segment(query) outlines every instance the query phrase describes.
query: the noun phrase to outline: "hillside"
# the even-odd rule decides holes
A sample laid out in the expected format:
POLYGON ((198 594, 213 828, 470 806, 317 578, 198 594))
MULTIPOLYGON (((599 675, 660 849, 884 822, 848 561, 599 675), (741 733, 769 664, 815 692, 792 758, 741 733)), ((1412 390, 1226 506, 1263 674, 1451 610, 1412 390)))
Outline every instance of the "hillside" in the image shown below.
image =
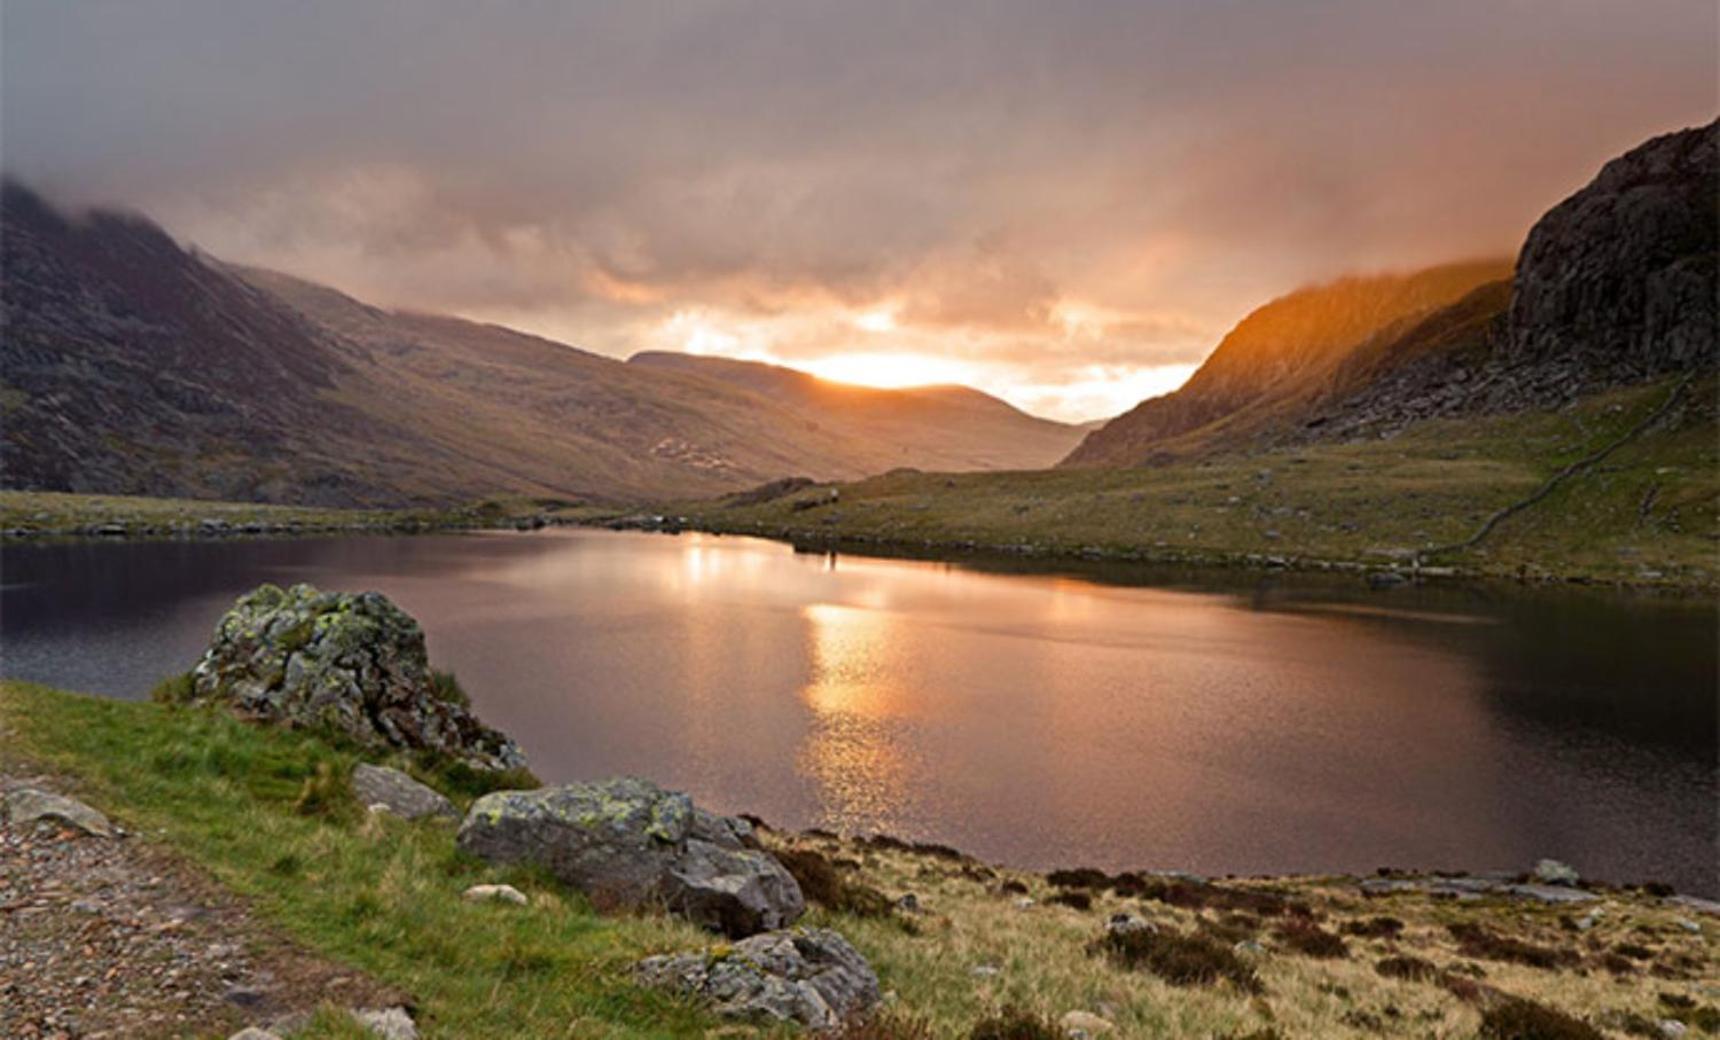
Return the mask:
POLYGON ((841 431, 846 437, 899 447, 903 458, 914 457, 922 461, 900 464, 942 471, 1044 468, 1063 458, 1081 440, 1082 428, 1031 416, 1004 401, 966 386, 946 385, 886 390, 831 382, 791 368, 755 362, 651 350, 634 355, 628 363, 656 371, 672 371, 742 387, 804 414, 813 428, 841 431))
POLYGON ((1132 465, 1240 443, 1250 436, 1294 420, 1333 392, 1334 378, 1348 359, 1396 336, 1408 326, 1461 299, 1479 287, 1508 277, 1511 269, 1505 261, 1479 261, 1441 266, 1411 274, 1353 277, 1290 293, 1254 310, 1233 329, 1183 387, 1170 394, 1148 400, 1089 435, 1064 463, 1071 466, 1132 465))
POLYGON ((722 493, 788 475, 847 480, 895 468, 1022 468, 1047 464, 1076 440, 1076 430, 1029 417, 971 391, 828 391, 775 400, 769 387, 750 387, 663 365, 628 364, 493 325, 375 308, 325 287, 270 272, 232 267, 180 247, 165 231, 141 217, 104 212, 67 217, 22 186, 8 181, 3 195, 3 411, 6 436, 0 455, 6 488, 345 506, 427 505, 499 493, 615 502, 722 493))
POLYGON ((1137 465, 1220 449, 1393 434, 1427 418, 1563 407, 1585 395, 1673 373, 1711 368, 1720 360, 1716 271, 1720 228, 1720 122, 1655 137, 1608 163, 1590 183, 1546 213, 1530 232, 1515 265, 1467 264, 1436 268, 1409 276, 1347 279, 1287 295, 1260 308, 1239 323, 1182 389, 1141 404, 1093 434, 1065 462, 1072 466, 1137 465))

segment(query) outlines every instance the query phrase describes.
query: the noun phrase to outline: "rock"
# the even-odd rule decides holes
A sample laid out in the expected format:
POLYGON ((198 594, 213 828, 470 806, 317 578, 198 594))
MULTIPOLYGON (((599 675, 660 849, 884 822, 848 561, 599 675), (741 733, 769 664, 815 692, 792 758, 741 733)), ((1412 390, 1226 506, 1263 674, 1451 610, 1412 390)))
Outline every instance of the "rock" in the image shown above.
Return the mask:
POLYGON ((1121 935, 1139 931, 1154 931, 1154 925, 1146 920, 1129 913, 1116 913, 1111 916, 1107 922, 1106 929, 1108 935, 1121 935))
POLYGON ((1685 1023, 1672 1019, 1664 1019, 1659 1021, 1657 1025, 1660 1035, 1668 1040, 1676 1040, 1686 1034, 1688 1028, 1685 1023))
POLYGON ((1536 881, 1544 884, 1576 886, 1580 881, 1580 876, 1576 870, 1567 864, 1551 859, 1541 859, 1534 868, 1533 876, 1536 881))
POLYGON ((1267 953, 1267 949, 1259 942, 1249 939, 1245 939, 1234 944, 1232 948, 1237 954, 1253 957, 1264 957, 1267 953))
POLYGON ((643 779, 620 778, 524 792, 496 792, 475 801, 460 829, 457 842, 462 850, 495 864, 535 863, 589 896, 599 908, 631 907, 658 902, 695 922, 736 938, 786 926, 801 916, 806 904, 798 884, 772 855, 755 848, 750 824, 697 809, 685 794, 666 791, 643 779))
POLYGON ((1059 1028, 1063 1035, 1071 1040, 1090 1040, 1104 1034, 1112 1032, 1115 1028, 1114 1023, 1098 1015, 1082 1010, 1072 1010, 1064 1014, 1059 1020, 1059 1028))
POLYGON ((995 965, 987 964, 981 964, 973 967, 970 971, 970 975, 977 978, 990 978, 998 976, 1001 972, 1001 968, 995 965))
POLYGON ((383 1040, 417 1040, 418 1034, 414 1021, 405 1009, 399 1006, 377 1010, 355 1010, 351 1012, 353 1018, 372 1035, 383 1040))
POLYGON ((377 592, 353 594, 322 592, 302 583, 287 590, 266 584, 243 597, 218 621, 210 647, 194 669, 192 700, 228 705, 237 714, 253 720, 335 732, 367 748, 430 751, 487 771, 522 767, 525 756, 510 738, 481 724, 464 705, 439 694, 428 663, 423 633, 414 619, 377 592))
POLYGON ((719 1015, 796 1023, 815 1030, 830 1030, 871 1010, 881 1001, 877 977, 863 957, 838 933, 825 929, 794 929, 762 933, 713 952, 655 956, 638 963, 635 975, 644 984, 704 999, 719 1015))
POLYGON ((1022 896, 1014 900, 1014 905, 1017 910, 1029 910, 1035 906, 1036 902, 1032 897, 1022 896))
POLYGON ((1720 915, 1720 902, 1684 894, 1679 894, 1668 897, 1667 903, 1708 915, 1720 915))
POLYGON ((463 899, 474 902, 483 902, 488 901, 505 902, 520 906, 528 905, 529 900, 522 892, 508 884, 479 884, 466 889, 462 894, 463 899))
POLYGON ((428 817, 457 818, 458 814, 453 804, 438 792, 396 769, 361 763, 354 767, 350 784, 358 801, 368 806, 380 806, 397 816, 410 820, 428 817))
POLYGON ((1545 214, 1531 229, 1518 260, 1504 360, 1515 366, 1556 359, 1586 373, 1608 373, 1630 378, 1715 365, 1715 326, 1720 322, 1715 259, 1720 247, 1720 230, 1715 217, 1715 198, 1720 195, 1720 122, 1656 137, 1606 164, 1594 180, 1545 214))
POLYGON ((1697 922, 1688 918, 1683 917, 1674 918, 1676 925, 1687 932, 1695 934, 1699 934, 1703 931, 1701 925, 1697 922))
POLYGON ((49 820, 69 826, 91 836, 109 838, 116 834, 114 827, 102 813, 74 799, 49 792, 23 787, 8 793, 3 801, 5 819, 14 826, 26 824, 41 820, 49 820))
POLYGON ((231 1035, 228 1040, 282 1040, 277 1034, 271 1031, 257 1027, 251 1026, 231 1035))
POLYGON ((896 905, 899 910, 905 913, 920 913, 921 905, 916 894, 911 892, 904 894, 897 899, 896 905))

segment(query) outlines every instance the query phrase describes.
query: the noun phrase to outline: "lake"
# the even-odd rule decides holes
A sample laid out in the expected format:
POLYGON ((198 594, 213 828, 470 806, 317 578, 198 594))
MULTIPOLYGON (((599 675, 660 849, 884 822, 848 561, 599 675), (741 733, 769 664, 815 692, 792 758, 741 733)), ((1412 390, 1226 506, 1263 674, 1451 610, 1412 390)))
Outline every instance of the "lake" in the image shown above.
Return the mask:
POLYGON ((261 581, 383 591, 424 623, 433 664, 456 671, 483 719, 517 737, 546 782, 637 772, 725 811, 753 811, 772 823, 936 841, 1012 866, 1183 869, 1209 874, 1368 871, 1380 866, 1520 870, 1549 855, 1603 880, 1667 880, 1683 890, 1716 895, 1717 613, 1713 602, 1504 586, 1367 589, 1360 580, 1062 564, 1054 569, 975 561, 948 563, 798 553, 786 545, 746 538, 553 530, 529 534, 46 545, 5 549, 0 614, 0 667, 6 675, 119 697, 140 697, 158 678, 193 665, 223 609, 261 581))

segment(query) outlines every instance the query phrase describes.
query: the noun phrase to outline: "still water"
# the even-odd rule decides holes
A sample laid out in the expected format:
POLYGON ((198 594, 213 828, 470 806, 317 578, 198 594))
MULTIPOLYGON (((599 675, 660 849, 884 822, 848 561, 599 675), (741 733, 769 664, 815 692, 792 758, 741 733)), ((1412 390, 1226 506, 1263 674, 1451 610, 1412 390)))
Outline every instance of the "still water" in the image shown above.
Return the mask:
POLYGON ((1717 616, 1714 605, 1565 590, 1426 588, 1371 592, 1356 582, 1098 568, 1032 572, 1009 567, 799 554, 777 543, 737 538, 555 531, 437 537, 41 546, 5 551, 0 630, 3 674, 120 697, 140 697, 156 679, 194 663, 221 610, 261 581, 384 591, 424 623, 433 663, 456 671, 484 719, 517 737, 546 781, 642 773, 725 811, 752 811, 777 824, 930 839, 1020 867, 1180 868, 1207 873, 1366 870, 1385 865, 1481 870, 1522 868, 1548 855, 1610 880, 1667 880, 1690 892, 1716 893, 1717 616))

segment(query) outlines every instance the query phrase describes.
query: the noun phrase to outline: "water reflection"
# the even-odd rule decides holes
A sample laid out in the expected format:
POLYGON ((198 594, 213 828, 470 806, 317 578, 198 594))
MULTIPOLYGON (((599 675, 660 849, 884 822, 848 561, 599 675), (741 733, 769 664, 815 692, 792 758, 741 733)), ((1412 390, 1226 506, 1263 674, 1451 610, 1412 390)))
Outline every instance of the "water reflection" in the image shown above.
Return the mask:
POLYGON ((219 612, 259 580, 384 590, 423 621, 434 661, 457 670, 484 717, 522 739, 539 773, 552 780, 641 772, 725 809, 755 811, 780 824, 898 833, 1029 866, 1179 867, 1209 872, 1350 869, 1398 863, 1493 870, 1553 855, 1603 877, 1662 877, 1692 889, 1715 891, 1716 608, 1570 592, 1428 587, 1374 594, 1358 583, 1118 568, 837 558, 746 539, 565 532, 437 538, 44 547, 6 551, 0 607, 0 665, 6 673, 128 697, 194 660, 219 612))

